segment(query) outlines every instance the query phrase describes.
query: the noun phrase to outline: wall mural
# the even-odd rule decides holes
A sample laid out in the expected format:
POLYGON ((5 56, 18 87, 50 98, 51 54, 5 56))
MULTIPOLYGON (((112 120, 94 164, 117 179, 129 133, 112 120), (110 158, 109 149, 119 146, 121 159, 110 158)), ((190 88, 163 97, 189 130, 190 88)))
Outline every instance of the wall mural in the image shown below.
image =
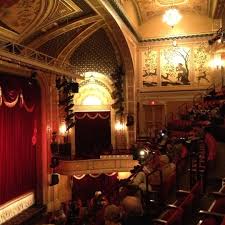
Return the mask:
POLYGON ((152 51, 151 48, 148 48, 148 50, 144 52, 142 58, 144 58, 144 64, 142 69, 143 85, 145 87, 157 86, 158 84, 157 63, 158 65, 158 52, 156 51, 152 51))
POLYGON ((207 52, 207 45, 201 45, 198 47, 193 49, 193 53, 194 71, 194 82, 196 82, 198 86, 201 85, 209 85, 211 81, 210 82, 209 70, 209 66, 208 64, 210 60, 210 56, 207 52))
POLYGON ((149 48, 142 52, 142 64, 141 68, 142 72, 142 83, 143 87, 164 86, 200 86, 205 85, 209 86, 212 81, 211 81, 209 73, 209 65, 210 55, 207 48, 207 45, 203 43, 204 44, 199 44, 193 47, 184 46, 180 47, 163 47, 159 49, 153 49, 149 48))
POLYGON ((190 85, 189 74, 189 64, 190 48, 176 47, 169 47, 171 48, 166 48, 161 50, 160 53, 160 59, 161 67, 160 65, 161 73, 161 84, 162 86, 175 85, 190 85))

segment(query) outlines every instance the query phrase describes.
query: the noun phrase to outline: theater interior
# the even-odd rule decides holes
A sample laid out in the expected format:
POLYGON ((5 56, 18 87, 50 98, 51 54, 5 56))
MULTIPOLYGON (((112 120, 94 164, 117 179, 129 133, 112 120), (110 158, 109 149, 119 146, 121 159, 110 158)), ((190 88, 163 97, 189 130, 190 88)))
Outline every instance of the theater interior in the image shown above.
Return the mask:
POLYGON ((176 225, 225 225, 225 0, 0 0, 0 225, 39 225, 43 224, 84 225, 116 224, 129 225, 161 224, 176 225), (126 197, 138 202, 133 214, 128 210, 126 197), (113 216, 117 211, 121 212, 116 220, 113 216))

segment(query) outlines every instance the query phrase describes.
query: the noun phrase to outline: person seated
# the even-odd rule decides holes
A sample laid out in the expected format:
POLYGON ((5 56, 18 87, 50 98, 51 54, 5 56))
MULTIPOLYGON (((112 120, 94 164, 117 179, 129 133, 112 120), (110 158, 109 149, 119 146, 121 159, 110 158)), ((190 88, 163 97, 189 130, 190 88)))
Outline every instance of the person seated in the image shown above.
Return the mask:
POLYGON ((151 191, 152 189, 151 185, 160 185, 160 183, 165 181, 170 178, 170 176, 174 174, 176 168, 175 164, 170 162, 169 157, 166 155, 159 155, 155 152, 155 156, 147 162, 146 162, 141 171, 136 174, 131 182, 132 185, 134 185, 138 186, 140 190, 144 193, 146 192, 148 187, 148 191, 151 191), (159 170, 163 171, 162 172, 163 177, 162 178, 163 180, 161 181, 159 170), (147 182, 147 175, 148 177, 148 185, 146 184, 147 182), (155 172, 152 171, 157 171, 155 172))
POLYGON ((124 198, 121 203, 122 213, 122 224, 125 225, 150 225, 152 224, 150 216, 146 215, 144 212, 141 201, 140 199, 134 196, 128 196, 124 198))
POLYGON ((59 209, 59 210, 55 212, 55 225, 65 225, 67 221, 67 218, 63 210, 64 209, 59 209))
POLYGON ((121 225, 122 219, 121 209, 117 206, 113 204, 106 206, 104 213, 104 217, 105 225, 121 225))
POLYGON ((206 128, 205 129, 205 136, 204 141, 207 147, 208 151, 208 156, 207 161, 208 159, 208 165, 210 169, 211 167, 211 169, 215 167, 215 163, 217 148, 217 142, 213 135, 211 134, 210 129, 206 128))

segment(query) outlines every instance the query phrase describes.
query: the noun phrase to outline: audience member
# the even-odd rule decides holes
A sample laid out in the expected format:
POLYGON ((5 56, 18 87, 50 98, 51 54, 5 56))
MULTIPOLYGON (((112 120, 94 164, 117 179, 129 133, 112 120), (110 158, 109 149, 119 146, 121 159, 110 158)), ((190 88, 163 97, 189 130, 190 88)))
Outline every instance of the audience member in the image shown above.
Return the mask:
POLYGON ((122 211, 122 224, 125 225, 152 225, 150 216, 147 216, 144 212, 140 199, 134 196, 126 196, 121 203, 122 211))
POLYGON ((104 213, 104 215, 105 225, 121 225, 121 221, 122 217, 120 208, 117 206, 112 204, 107 206, 106 207, 104 213))

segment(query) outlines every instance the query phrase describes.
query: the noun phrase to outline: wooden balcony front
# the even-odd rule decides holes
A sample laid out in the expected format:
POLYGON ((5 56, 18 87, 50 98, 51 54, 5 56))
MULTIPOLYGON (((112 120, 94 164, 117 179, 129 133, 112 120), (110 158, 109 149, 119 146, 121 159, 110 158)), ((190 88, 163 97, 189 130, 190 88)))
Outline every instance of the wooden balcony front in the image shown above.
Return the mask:
POLYGON ((132 155, 103 155, 99 157, 101 158, 100 159, 80 160, 60 160, 59 166, 55 169, 55 172, 60 174, 63 175, 76 175, 89 174, 93 174, 119 172, 128 172, 132 169, 138 164, 138 161, 134 160, 132 155))

